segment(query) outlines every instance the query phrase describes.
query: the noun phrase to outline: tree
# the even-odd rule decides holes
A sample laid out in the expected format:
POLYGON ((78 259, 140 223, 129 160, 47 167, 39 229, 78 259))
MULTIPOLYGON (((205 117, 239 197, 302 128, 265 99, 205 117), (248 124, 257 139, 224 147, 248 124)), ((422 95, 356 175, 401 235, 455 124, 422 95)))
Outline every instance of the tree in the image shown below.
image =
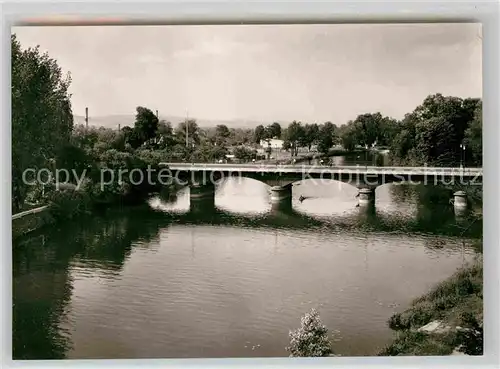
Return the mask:
POLYGON ((304 133, 300 141, 300 145, 308 148, 308 151, 310 151, 313 144, 317 143, 320 137, 319 132, 320 131, 319 126, 315 123, 313 124, 306 124, 304 127, 304 133))
POLYGON ((388 146, 392 143, 396 136, 399 132, 401 128, 399 122, 392 118, 388 117, 384 117, 380 122, 379 133, 377 140, 377 145, 382 146, 388 146))
POLYGON ((337 127, 333 123, 329 122, 325 122, 319 129, 317 142, 318 144, 318 151, 324 154, 328 153, 328 152, 335 142, 337 127))
POLYGON ((355 149, 357 142, 357 136, 355 130, 355 128, 352 121, 350 121, 345 125, 340 127, 338 135, 339 135, 340 142, 343 148, 348 151, 351 151, 355 149))
POLYGON ((412 113, 406 115, 401 125, 402 130, 395 138, 391 154, 393 160, 414 165, 422 165, 426 162, 430 165, 458 165, 462 152, 460 146, 464 141, 466 131, 474 118, 474 113, 480 103, 479 99, 463 99, 451 96, 446 97, 440 94, 429 95, 412 113))
POLYGON ((226 125, 218 125, 216 126, 215 135, 215 141, 217 145, 225 145, 231 133, 229 129, 226 125))
POLYGON ((159 120, 157 116, 150 109, 140 106, 136 108, 136 115, 134 129, 136 131, 137 135, 143 143, 148 141, 155 137, 157 133, 159 120))
POLYGON ((11 38, 12 84, 12 184, 13 189, 12 198, 13 212, 19 211, 23 204, 28 188, 21 178, 25 169, 43 167, 55 159, 62 148, 70 141, 70 137, 73 126, 73 117, 68 89, 71 82, 70 74, 64 76, 56 60, 50 58, 48 54, 42 54, 38 48, 29 48, 23 51, 14 34, 11 38))
POLYGON ((454 133, 453 124, 443 117, 434 117, 421 121, 416 126, 416 134, 415 138, 416 142, 415 150, 416 158, 419 163, 424 163, 428 162, 434 165, 441 165, 445 166, 453 163, 456 156, 455 143, 457 139, 454 133))
POLYGON ((380 113, 366 113, 358 116, 353 122, 354 131, 356 138, 357 143, 363 146, 372 147, 373 144, 377 142, 380 134, 382 123, 384 119, 380 113))
POLYGON ((310 312, 305 314, 301 319, 301 327, 298 329, 289 333, 290 339, 290 346, 286 348, 290 353, 290 357, 321 357, 330 356, 332 353, 331 344, 328 335, 328 331, 321 321, 318 313, 314 308, 310 312))
POLYGON ((187 127, 188 141, 187 139, 188 146, 192 146, 200 143, 200 129, 195 119, 191 119, 184 122, 179 123, 175 131, 175 135, 178 142, 182 144, 186 144, 186 125, 187 127))
POLYGON ((269 139, 278 138, 278 139, 281 138, 281 127, 279 123, 275 122, 270 125, 267 126, 265 130, 265 138, 269 139))
POLYGON ((227 144, 230 146, 248 145, 253 143, 254 141, 254 131, 250 129, 235 128, 231 128, 230 131, 230 135, 227 140, 227 144))
POLYGON ((144 143, 143 138, 135 128, 133 128, 126 126, 127 127, 123 127, 121 131, 124 137, 125 144, 127 145, 127 144, 134 149, 138 148, 139 147, 144 143))
POLYGON ((261 140, 264 140, 266 136, 266 131, 263 125, 259 125, 255 128, 254 135, 254 141, 256 144, 260 144, 261 140))
POLYGON ((472 160, 475 164, 480 165, 482 164, 482 107, 482 103, 479 103, 476 108, 474 118, 465 132, 464 144, 466 144, 467 152, 471 152, 472 160))
POLYGON ((250 149, 243 146, 238 146, 240 147, 235 148, 234 153, 236 159, 244 161, 248 161, 254 159, 256 156, 256 151, 250 149))
POLYGON ((298 149, 300 145, 300 141, 304 135, 304 129, 300 122, 294 121, 287 127, 284 136, 284 142, 288 141, 287 146, 290 146, 292 156, 296 156, 298 153, 298 149))
POLYGON ((163 148, 170 147, 174 145, 174 142, 173 131, 171 123, 163 120, 161 120, 158 125, 157 136, 157 143, 158 147, 163 148))

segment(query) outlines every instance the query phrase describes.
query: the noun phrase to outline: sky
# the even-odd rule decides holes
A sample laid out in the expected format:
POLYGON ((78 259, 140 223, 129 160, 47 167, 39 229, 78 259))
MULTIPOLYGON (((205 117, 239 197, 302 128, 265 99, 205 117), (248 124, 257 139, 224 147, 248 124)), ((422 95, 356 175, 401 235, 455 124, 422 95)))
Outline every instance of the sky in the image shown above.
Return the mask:
POLYGON ((134 114, 136 106, 145 106, 153 110, 159 109, 160 115, 188 116, 201 119, 247 119, 265 121, 333 122, 341 125, 363 113, 378 112, 396 118, 401 118, 420 104, 427 95, 437 93, 465 97, 482 97, 482 45, 480 24, 332 24, 326 25, 107 26, 52 26, 12 27, 23 48, 37 45, 55 59, 63 70, 71 72, 72 80, 71 86, 73 114, 84 115, 86 105, 91 116, 134 114))

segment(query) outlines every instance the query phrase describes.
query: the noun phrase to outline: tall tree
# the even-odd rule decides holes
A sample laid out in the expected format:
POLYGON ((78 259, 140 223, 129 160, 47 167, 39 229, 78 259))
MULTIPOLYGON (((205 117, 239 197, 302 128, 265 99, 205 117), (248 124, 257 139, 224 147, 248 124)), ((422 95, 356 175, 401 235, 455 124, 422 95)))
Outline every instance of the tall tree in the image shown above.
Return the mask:
POLYGON ((480 99, 462 99, 457 97, 435 94, 427 97, 421 105, 417 106, 413 112, 407 115, 403 121, 402 128, 405 132, 395 139, 395 143, 402 144, 406 147, 396 147, 392 154, 397 161, 420 165, 427 163, 431 165, 458 165, 462 152, 460 146, 464 140, 465 132, 474 117, 474 112, 480 103, 480 99), (409 137, 414 134, 414 141, 409 137), (400 136, 404 134, 405 140, 400 136))
POLYGON ((309 152, 311 150, 311 146, 316 143, 317 143, 320 137, 319 134, 320 130, 318 124, 314 123, 315 124, 306 124, 304 127, 304 133, 300 141, 301 146, 307 147, 309 152))
POLYGON ((357 135, 355 131, 355 128, 352 121, 349 121, 348 123, 340 127, 338 135, 339 135, 340 142, 344 149, 348 151, 354 150, 356 146, 357 142, 357 135))
POLYGON ((172 147, 174 144, 173 130, 170 122, 163 120, 161 120, 158 124, 157 136, 158 140, 157 140, 159 147, 165 148, 168 147, 172 147))
POLYGON ((216 127, 215 134, 215 138, 216 144, 220 146, 226 144, 231 132, 230 132, 229 128, 225 125, 217 125, 216 127))
POLYGON ((304 135, 304 129, 301 123, 294 120, 287 128, 284 135, 284 141, 287 142, 285 145, 290 147, 292 156, 297 156, 298 152, 298 149, 300 145, 300 141, 304 135))
POLYGON ((474 115, 474 118, 465 132, 464 144, 472 157, 472 161, 474 164, 481 165, 482 163, 483 150, 482 147, 482 103, 479 103, 476 108, 474 115))
POLYGON ((266 137, 264 138, 270 139, 277 138, 277 139, 281 138, 281 133, 282 133, 280 124, 276 122, 275 122, 270 125, 267 126, 265 130, 266 134, 265 135, 266 137))
POLYGON ((329 122, 324 122, 319 129, 317 142, 318 144, 318 151, 325 154, 328 152, 335 142, 337 131, 337 127, 333 123, 329 122))
POLYGON ((186 144, 186 125, 187 127, 187 131, 188 137, 187 142, 188 146, 192 147, 193 146, 200 143, 200 129, 195 119, 191 119, 184 122, 179 123, 175 131, 175 135, 177 139, 180 144, 186 144))
POLYGON ((68 89, 71 82, 70 74, 64 75, 56 60, 50 58, 48 54, 42 54, 38 48, 30 48, 23 50, 15 35, 11 35, 12 84, 12 183, 13 187, 12 200, 13 211, 17 211, 21 208, 28 188, 21 178, 25 169, 45 166, 56 159, 61 149, 70 141, 70 137, 73 126, 73 117, 68 89))
POLYGON ((382 114, 378 113, 366 113, 358 116, 353 122, 355 133, 357 137, 357 142, 361 145, 369 147, 376 143, 379 137, 383 120, 382 114))
POLYGON ((258 144, 260 144, 260 142, 266 138, 266 131, 263 125, 259 125, 255 128, 254 135, 254 142, 258 144))
POLYGON ((144 142, 148 141, 156 136, 158 128, 159 121, 157 116, 153 112, 153 111, 147 108, 140 106, 136 108, 136 113, 134 129, 136 132, 138 137, 144 142))

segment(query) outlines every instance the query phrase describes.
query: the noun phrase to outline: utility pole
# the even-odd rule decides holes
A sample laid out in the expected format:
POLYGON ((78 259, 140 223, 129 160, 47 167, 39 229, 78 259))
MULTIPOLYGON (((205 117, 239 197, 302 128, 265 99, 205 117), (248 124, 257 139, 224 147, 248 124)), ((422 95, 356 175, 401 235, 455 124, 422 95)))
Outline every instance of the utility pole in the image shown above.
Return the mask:
POLYGON ((158 114, 158 110, 156 110, 156 117, 158 118, 159 117, 158 114))
POLYGON ((88 107, 86 107, 85 110, 85 116, 86 128, 88 128, 88 107))
POLYGON ((118 124, 118 130, 120 133, 121 129, 121 124, 118 124))

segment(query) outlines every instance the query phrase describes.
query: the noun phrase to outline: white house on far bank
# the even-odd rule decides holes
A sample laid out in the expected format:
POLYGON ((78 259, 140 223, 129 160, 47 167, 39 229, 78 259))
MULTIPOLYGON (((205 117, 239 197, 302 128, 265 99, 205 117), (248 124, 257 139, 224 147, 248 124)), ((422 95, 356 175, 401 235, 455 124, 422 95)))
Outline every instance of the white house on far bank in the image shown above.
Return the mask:
POLYGON ((273 139, 269 140, 262 140, 260 141, 260 145, 262 148, 266 148, 270 146, 273 149, 282 149, 283 147, 283 140, 277 139, 273 139))

